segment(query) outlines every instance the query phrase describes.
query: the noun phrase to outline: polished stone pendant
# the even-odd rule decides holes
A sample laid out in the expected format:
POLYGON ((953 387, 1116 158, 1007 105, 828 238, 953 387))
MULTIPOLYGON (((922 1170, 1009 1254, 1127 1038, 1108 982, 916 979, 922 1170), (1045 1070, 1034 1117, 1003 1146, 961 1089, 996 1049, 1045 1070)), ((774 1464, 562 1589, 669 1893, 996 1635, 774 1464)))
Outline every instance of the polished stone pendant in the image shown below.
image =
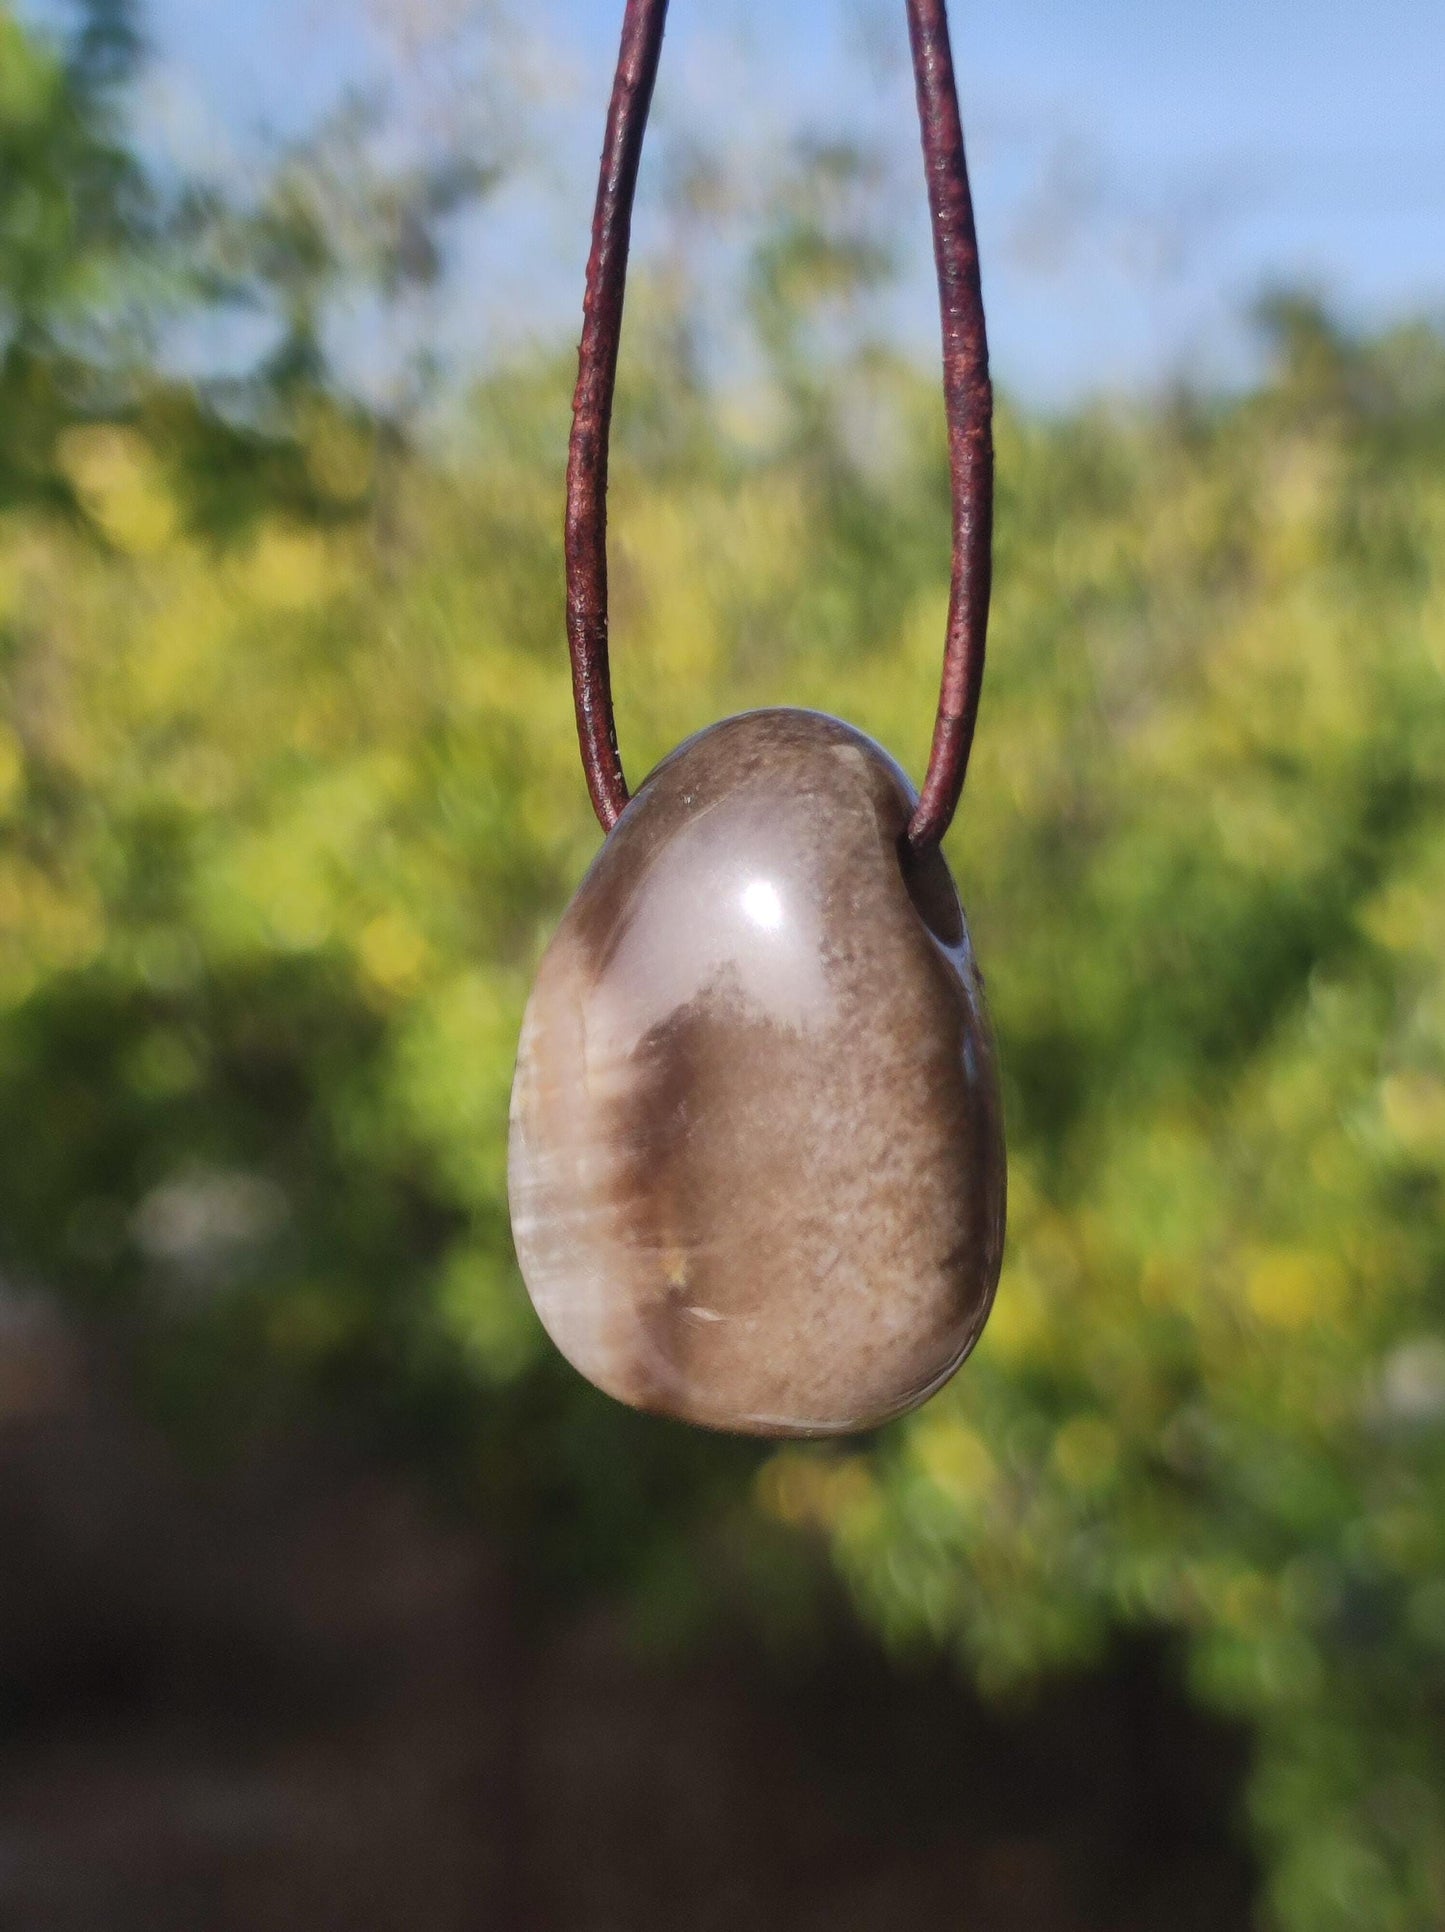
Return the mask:
POLYGON ((525 1015, 511 1108, 509 1184, 515 1247, 536 1311, 563 1355, 600 1388, 632 1405, 723 1430, 768 1435, 825 1435, 869 1428, 922 1402, 957 1370, 984 1326, 999 1275, 1004 1231, 1005 1165, 995 1053, 963 913, 942 854, 915 855, 903 838, 916 797, 905 775, 871 739, 830 717, 799 710, 764 710, 728 719, 688 740, 651 774, 607 838, 545 954, 525 1015))

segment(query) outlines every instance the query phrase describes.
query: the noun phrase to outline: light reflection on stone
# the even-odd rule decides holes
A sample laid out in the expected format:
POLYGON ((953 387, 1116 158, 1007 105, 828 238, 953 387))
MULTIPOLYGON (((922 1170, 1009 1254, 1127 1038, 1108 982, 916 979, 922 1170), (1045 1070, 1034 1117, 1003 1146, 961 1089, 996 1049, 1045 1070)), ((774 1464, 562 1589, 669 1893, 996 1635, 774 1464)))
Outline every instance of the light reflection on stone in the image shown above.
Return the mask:
POLYGON ((784 919, 783 908, 776 888, 767 880, 755 880, 746 887, 742 895, 742 909, 753 923, 764 931, 776 931, 782 926, 784 919))

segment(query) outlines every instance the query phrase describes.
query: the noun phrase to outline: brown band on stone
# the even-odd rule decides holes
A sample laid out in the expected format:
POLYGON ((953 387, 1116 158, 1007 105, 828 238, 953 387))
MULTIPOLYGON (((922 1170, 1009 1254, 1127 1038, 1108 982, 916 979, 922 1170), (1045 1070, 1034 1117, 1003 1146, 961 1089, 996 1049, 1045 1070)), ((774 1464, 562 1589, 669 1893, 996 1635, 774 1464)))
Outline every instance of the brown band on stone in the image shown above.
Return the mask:
MULTIPOLYGON (((944 0, 906 0, 939 286, 953 506, 953 563, 943 674, 928 772, 906 836, 917 850, 938 844, 950 824, 961 792, 976 721, 983 672, 991 577, 993 472, 992 401, 976 237, 944 0)), ((604 831, 610 831, 629 799, 617 744, 610 679, 606 540, 608 443, 622 321, 632 210, 642 146, 666 22, 667 0, 627 0, 618 64, 608 116, 588 267, 568 470, 566 528, 567 622, 579 740, 590 796, 604 831)))

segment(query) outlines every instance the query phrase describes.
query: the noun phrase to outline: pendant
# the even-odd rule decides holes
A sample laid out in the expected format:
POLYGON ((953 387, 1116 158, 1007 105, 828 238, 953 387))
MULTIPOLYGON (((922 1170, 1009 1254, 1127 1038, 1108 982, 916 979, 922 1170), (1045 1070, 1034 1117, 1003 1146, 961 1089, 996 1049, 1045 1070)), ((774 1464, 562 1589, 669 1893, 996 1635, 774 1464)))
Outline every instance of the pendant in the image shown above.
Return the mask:
POLYGON ((1005 1218, 1005 1163, 995 1051, 963 912, 946 863, 936 846, 917 853, 905 837, 917 797, 901 769, 863 733, 820 713, 774 708, 733 717, 690 738, 651 774, 615 824, 547 948, 526 1010, 510 1113, 509 1190, 517 1258, 539 1317, 564 1356, 599 1388, 634 1406, 721 1430, 776 1436, 829 1435, 870 1428, 919 1404, 953 1374, 980 1336, 999 1278, 1005 1218))
POLYGON ((717 1429, 771 1436, 830 1435, 871 1428, 921 1403, 956 1371, 981 1333, 998 1283, 1004 1231, 1005 1163, 996 1057, 963 913, 940 846, 960 796, 979 707, 991 581, 992 403, 976 239, 944 0, 906 0, 940 294, 953 511, 953 560, 939 704, 922 796, 873 741, 830 716, 777 708, 730 718, 687 741, 629 798, 612 715, 607 582, 608 450, 635 183, 669 0, 627 0, 599 176, 568 461, 565 543, 568 636, 583 772, 606 839, 546 952, 526 1011, 510 1113, 509 1192, 516 1253, 536 1310, 561 1352, 601 1389, 635 1406, 717 1429))

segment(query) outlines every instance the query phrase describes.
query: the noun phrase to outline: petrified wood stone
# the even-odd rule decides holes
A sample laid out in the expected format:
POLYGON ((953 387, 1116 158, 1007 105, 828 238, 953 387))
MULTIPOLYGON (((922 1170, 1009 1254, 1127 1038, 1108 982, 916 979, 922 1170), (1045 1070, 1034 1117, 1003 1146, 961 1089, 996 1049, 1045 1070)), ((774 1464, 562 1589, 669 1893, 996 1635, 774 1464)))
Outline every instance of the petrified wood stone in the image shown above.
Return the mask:
POLYGON ((629 1403, 713 1427, 756 1434, 829 1434, 869 1427, 922 1401, 957 1369, 981 1332, 996 1286, 1003 1244, 1005 1167, 994 1049, 961 906, 942 855, 914 858, 902 840, 915 796, 900 768, 859 731, 817 713, 770 709, 729 719, 690 739, 654 771, 606 840, 545 954, 525 1016, 512 1103, 509 1187, 516 1252, 539 1317, 564 1355, 599 1387, 629 1403))

